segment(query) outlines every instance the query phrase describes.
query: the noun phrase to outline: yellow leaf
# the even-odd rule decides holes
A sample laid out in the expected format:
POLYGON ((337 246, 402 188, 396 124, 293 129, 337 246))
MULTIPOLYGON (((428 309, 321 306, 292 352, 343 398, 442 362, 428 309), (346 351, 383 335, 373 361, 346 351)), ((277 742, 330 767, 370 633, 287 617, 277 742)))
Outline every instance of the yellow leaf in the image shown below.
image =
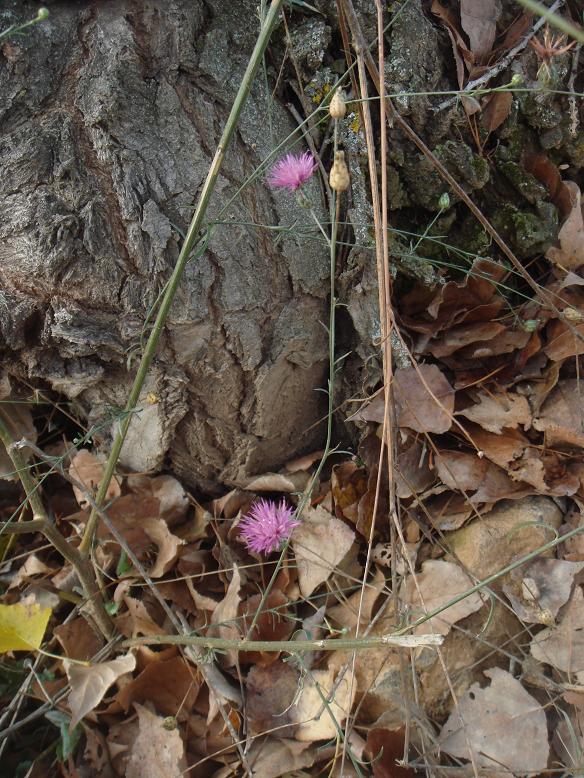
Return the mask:
POLYGON ((0 653, 4 653, 9 651, 39 649, 51 614, 51 608, 42 609, 38 604, 25 605, 17 603, 12 605, 0 605, 0 653))

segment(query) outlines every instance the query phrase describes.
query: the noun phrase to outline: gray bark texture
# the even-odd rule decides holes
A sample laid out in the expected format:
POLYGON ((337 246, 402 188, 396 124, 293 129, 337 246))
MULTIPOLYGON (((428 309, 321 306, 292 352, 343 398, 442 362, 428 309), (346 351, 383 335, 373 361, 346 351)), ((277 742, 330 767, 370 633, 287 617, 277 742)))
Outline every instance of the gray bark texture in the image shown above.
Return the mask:
MULTIPOLYGON (((124 406, 136 365, 146 318, 174 264, 180 245, 179 230, 185 230, 259 29, 257 0, 156 0, 49 3, 50 20, 3 44, 0 56, 0 142, 3 173, 0 182, 0 342, 3 370, 13 378, 54 390, 75 401, 91 423, 101 424, 100 436, 106 444, 112 428, 111 409, 124 406)), ((281 465, 288 458, 322 443, 324 396, 313 390, 326 384, 327 340, 319 321, 327 317, 328 252, 325 245, 239 224, 253 222, 269 225, 306 223, 309 218, 289 195, 270 192, 262 176, 237 194, 257 165, 296 127, 288 111, 271 98, 261 69, 222 170, 208 217, 232 222, 215 228, 205 253, 190 262, 123 452, 122 464, 138 472, 169 467, 191 486, 209 491, 281 465)), ((36 15, 37 3, 3 2, 0 28, 36 15)), ((310 193, 320 209, 321 193, 315 180, 310 193)), ((268 61, 268 82, 278 75, 268 61)))

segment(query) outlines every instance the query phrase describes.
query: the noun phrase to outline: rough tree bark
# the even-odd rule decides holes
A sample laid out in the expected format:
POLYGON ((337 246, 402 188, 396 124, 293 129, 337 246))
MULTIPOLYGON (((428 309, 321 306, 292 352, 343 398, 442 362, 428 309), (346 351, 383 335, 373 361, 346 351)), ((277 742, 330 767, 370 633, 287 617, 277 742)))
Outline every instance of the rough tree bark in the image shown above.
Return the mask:
MULTIPOLYGON (((111 429, 111 410, 124 406, 146 318, 177 257, 180 230, 185 228, 259 27, 257 0, 105 0, 101 2, 54 0, 49 21, 3 44, 0 54, 0 339, 3 371, 13 377, 60 392, 75 401, 106 442, 111 429)), ((326 319, 328 255, 323 243, 247 224, 306 226, 310 219, 291 196, 270 193, 261 177, 239 192, 248 175, 297 125, 285 103, 294 100, 301 113, 315 107, 335 80, 342 51, 334 0, 312 0, 320 14, 288 10, 288 29, 295 56, 281 67, 287 42, 283 26, 276 32, 265 75, 260 72, 221 175, 209 215, 228 222, 214 230, 206 251, 189 265, 123 452, 122 464, 139 471, 168 466, 190 485, 208 492, 278 466, 294 455, 323 443, 324 396, 314 390, 326 384, 327 336, 318 321, 326 319), (303 89, 285 84, 288 77, 302 81, 303 89)), ((557 238, 558 213, 545 186, 521 166, 525 151, 543 152, 577 181, 584 161, 584 141, 578 104, 559 94, 537 88, 538 56, 528 45, 489 85, 507 84, 516 72, 530 90, 515 93, 507 118, 482 148, 460 103, 439 109, 444 98, 431 93, 458 88, 451 39, 426 0, 388 3, 396 16, 387 37, 386 84, 397 108, 493 222, 522 260, 539 256, 557 238)), ((392 223, 407 232, 392 238, 392 270, 400 270, 395 304, 413 276, 431 285, 441 282, 435 270, 418 256, 417 243, 406 233, 430 231, 470 254, 498 256, 490 238, 452 193, 446 212, 438 205, 446 186, 425 157, 395 129, 390 138, 390 203, 392 223)), ((352 187, 347 213, 357 246, 339 258, 340 336, 339 351, 354 350, 344 369, 344 394, 379 381, 373 344, 378 336, 377 295, 363 137, 356 112, 343 123, 342 140, 351 167, 352 187)), ((581 88, 578 59, 570 52, 554 59, 555 88, 581 88)), ((9 0, 0 13, 0 28, 36 14, 36 3, 9 0)), ((369 41, 376 35, 374 0, 353 0, 369 41)), ((424 243, 424 256, 449 264, 453 256, 441 243, 424 243)), ((506 30, 518 14, 515 2, 502 2, 498 31, 506 30)), ((313 179, 309 195, 319 209, 324 205, 318 183, 313 179)))
MULTIPOLYGON (((260 25, 255 0, 234 3, 175 0, 152 2, 113 0, 109 2, 54 2, 48 22, 5 44, 0 61, 0 118, 3 172, 0 188, 0 323, 4 369, 12 375, 50 387, 78 401, 91 423, 105 423, 101 435, 107 438, 111 406, 123 407, 132 377, 126 363, 136 351, 148 310, 168 277, 178 251, 180 228, 185 228, 260 25)), ((134 419, 121 463, 137 471, 161 468, 165 462, 189 484, 206 490, 282 464, 288 457, 318 443, 323 429, 306 430, 323 415, 323 396, 313 390, 325 382, 327 349, 325 333, 317 320, 326 318, 328 251, 317 242, 299 244, 270 230, 230 224, 216 228, 206 251, 190 263, 143 396, 143 411, 134 419)), ((239 187, 277 143, 295 128, 289 113, 269 96, 260 73, 222 172, 209 216, 217 219, 224 204, 234 198, 223 220, 275 224, 307 220, 291 197, 272 195, 261 179, 237 194, 239 187)), ((35 15, 37 4, 14 2, 0 16, 2 26, 35 15)))

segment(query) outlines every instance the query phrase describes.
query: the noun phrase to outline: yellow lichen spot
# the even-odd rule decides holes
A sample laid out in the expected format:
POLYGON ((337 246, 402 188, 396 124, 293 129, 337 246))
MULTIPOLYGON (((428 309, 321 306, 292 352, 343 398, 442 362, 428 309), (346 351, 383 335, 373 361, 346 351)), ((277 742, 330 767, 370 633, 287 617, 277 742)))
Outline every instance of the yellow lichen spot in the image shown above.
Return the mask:
POLYGON ((148 392, 146 399, 149 404, 152 405, 156 404, 159 400, 158 396, 155 393, 151 392, 149 394, 148 392))
POLYGON ((353 133, 358 134, 361 128, 359 116, 357 113, 354 117, 349 124, 349 128, 353 133))
POLYGON ((321 103, 324 99, 331 89, 330 85, 325 83, 322 87, 315 89, 312 98, 313 103, 317 104, 317 105, 321 103))

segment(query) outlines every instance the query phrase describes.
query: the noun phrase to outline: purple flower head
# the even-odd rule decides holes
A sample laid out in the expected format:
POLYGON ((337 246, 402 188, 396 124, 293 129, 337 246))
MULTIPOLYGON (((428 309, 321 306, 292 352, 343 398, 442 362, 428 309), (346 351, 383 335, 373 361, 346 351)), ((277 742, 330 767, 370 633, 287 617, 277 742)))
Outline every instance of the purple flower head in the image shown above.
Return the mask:
POLYGON ((294 518, 294 510, 282 499, 281 504, 261 499, 253 504, 250 511, 239 524, 240 535, 249 550, 256 553, 263 553, 268 554, 279 549, 284 542, 289 539, 292 530, 301 523, 294 518))
POLYGON ((313 157, 308 151, 304 153, 297 155, 290 153, 274 164, 268 175, 268 183, 271 188, 278 189, 287 189, 290 191, 295 191, 299 188, 311 177, 317 166, 317 164, 313 157))

